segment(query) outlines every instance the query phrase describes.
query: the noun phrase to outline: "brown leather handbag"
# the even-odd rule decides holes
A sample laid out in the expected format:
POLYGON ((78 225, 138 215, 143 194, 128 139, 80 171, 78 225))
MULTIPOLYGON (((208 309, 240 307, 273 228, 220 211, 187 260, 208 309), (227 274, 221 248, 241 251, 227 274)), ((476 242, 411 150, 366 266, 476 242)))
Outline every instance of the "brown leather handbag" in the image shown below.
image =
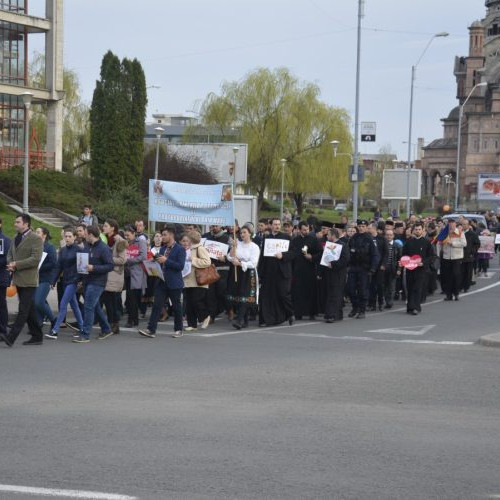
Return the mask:
POLYGON ((195 274, 196 280, 198 285, 203 286, 212 284, 220 279, 220 275, 217 270, 214 264, 212 264, 206 268, 195 268, 195 274))

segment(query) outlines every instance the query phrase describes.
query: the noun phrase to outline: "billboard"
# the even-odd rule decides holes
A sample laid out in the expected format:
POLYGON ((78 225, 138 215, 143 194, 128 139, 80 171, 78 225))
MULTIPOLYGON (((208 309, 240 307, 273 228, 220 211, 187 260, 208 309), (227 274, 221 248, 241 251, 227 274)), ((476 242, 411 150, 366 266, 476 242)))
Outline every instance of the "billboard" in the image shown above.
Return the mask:
MULTIPOLYGON (((383 169, 382 194, 382 199, 390 199, 401 200, 407 198, 407 179, 408 169, 383 169)), ((420 169, 410 169, 410 199, 416 200, 421 198, 421 179, 422 173, 420 169)))
POLYGON ((228 184, 201 185, 149 179, 149 221, 166 222, 184 224, 231 226, 234 222, 234 203, 232 193, 232 186, 228 184))
POLYGON ((243 184, 247 182, 247 144, 241 144, 219 143, 217 144, 204 143, 200 144, 167 144, 167 153, 186 159, 197 159, 210 170, 211 170, 218 182, 225 183, 232 182, 232 177, 230 174, 235 158, 233 148, 240 148, 236 154, 236 165, 235 180, 236 184, 243 184))
POLYGON ((478 174, 477 193, 477 199, 479 200, 500 201, 500 174, 488 174, 484 173, 482 174, 478 174))

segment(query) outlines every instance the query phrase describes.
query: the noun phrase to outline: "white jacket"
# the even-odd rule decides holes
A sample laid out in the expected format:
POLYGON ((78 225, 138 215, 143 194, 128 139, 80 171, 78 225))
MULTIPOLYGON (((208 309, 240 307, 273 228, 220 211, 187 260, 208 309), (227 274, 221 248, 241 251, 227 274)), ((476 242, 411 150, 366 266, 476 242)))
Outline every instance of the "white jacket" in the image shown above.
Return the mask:
POLYGON ((463 259, 464 253, 464 249, 467 244, 466 238, 464 232, 456 228, 454 234, 449 234, 448 244, 439 243, 440 251, 442 250, 442 258, 446 260, 456 260, 463 259))

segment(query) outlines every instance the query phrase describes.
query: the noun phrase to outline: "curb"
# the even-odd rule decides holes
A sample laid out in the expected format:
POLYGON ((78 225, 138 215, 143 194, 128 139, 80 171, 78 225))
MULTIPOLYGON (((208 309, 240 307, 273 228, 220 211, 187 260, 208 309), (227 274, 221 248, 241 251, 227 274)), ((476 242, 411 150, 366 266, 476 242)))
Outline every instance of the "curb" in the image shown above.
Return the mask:
POLYGON ((480 337, 479 342, 479 344, 488 347, 493 347, 500 348, 500 333, 496 333, 498 334, 493 334, 487 335, 480 337))

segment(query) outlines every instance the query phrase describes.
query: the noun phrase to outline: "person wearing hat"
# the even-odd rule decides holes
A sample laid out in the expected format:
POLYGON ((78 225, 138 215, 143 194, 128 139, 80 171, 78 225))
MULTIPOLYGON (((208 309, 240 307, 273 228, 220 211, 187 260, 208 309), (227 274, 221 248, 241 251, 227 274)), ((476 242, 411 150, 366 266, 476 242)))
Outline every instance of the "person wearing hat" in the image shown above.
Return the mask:
POLYGON ((368 291, 370 275, 373 275, 376 271, 379 259, 378 250, 372 239, 371 235, 367 233, 368 222, 365 220, 358 220, 358 232, 351 237, 349 241, 349 245, 350 263, 348 272, 347 289, 352 305, 352 309, 348 316, 352 318, 356 316, 359 319, 364 319, 368 298, 368 291))
POLYGON ((302 319, 303 316, 307 316, 314 321, 317 311, 317 287, 316 264, 320 258, 322 250, 318 240, 315 234, 310 232, 310 228, 306 221, 299 222, 299 234, 292 241, 290 246, 295 255, 293 262, 292 297, 296 319, 302 319))
POLYGON ((377 266, 376 272, 371 276, 369 292, 369 311, 376 311, 378 305, 379 310, 382 311, 384 302, 384 273, 387 267, 388 251, 388 244, 384 236, 385 226, 384 222, 374 222, 370 224, 369 231, 377 248, 379 255, 379 260, 377 266))

